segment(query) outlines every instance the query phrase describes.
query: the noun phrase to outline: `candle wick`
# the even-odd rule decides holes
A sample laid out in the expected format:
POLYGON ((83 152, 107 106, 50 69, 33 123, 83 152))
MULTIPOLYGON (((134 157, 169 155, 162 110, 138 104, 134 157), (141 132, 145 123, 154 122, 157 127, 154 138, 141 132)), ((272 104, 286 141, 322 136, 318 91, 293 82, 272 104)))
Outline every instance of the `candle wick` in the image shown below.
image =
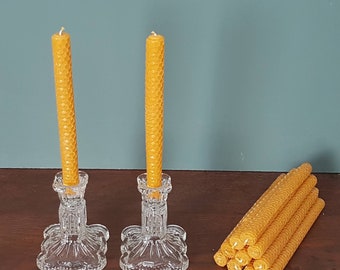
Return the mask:
POLYGON ((59 32, 59 35, 62 35, 64 30, 66 29, 63 27, 62 26, 59 32))
POLYGON ((153 31, 150 33, 155 36, 157 36, 157 33, 153 31))

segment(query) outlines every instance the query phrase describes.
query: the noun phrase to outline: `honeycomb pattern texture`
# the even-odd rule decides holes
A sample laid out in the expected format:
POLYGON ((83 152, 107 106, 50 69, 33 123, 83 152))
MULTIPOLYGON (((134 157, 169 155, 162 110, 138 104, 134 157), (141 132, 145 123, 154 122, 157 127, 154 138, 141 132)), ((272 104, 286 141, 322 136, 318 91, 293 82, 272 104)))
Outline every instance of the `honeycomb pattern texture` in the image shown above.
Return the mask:
POLYGON ((153 33, 146 39, 146 54, 145 89, 145 115, 146 149, 147 184, 150 187, 160 187, 162 182, 162 164, 163 142, 163 120, 164 72, 164 37, 153 33))
POLYGON ((76 124, 74 104, 74 99, 72 75, 71 44, 69 33, 62 32, 52 35, 52 45, 54 68, 55 85, 59 133, 61 158, 63 178, 64 185, 71 186, 79 184, 78 165, 77 138, 76 133, 76 124))
POLYGON ((286 245, 309 211, 309 210, 316 201, 318 196, 318 193, 316 189, 313 190, 307 197, 300 208, 296 211, 289 221, 283 229, 280 234, 273 242, 260 259, 255 260, 253 265, 256 270, 266 270, 270 268, 283 249, 286 245))
POLYGON ((312 166, 308 163, 304 163, 297 168, 292 170, 286 175, 282 184, 278 186, 272 194, 271 203, 265 203, 261 209, 261 212, 251 220, 249 224, 247 229, 240 235, 242 242, 247 242, 249 246, 255 244, 256 242, 272 220, 274 219, 281 209, 291 197, 307 177, 311 174, 312 170, 312 166))
POLYGON ((310 175, 303 183, 296 192, 293 197, 286 205, 271 224, 268 228, 262 235, 258 241, 253 245, 248 247, 248 252, 251 257, 257 259, 261 258, 261 257, 270 245, 278 235, 286 224, 302 203, 315 186, 317 182, 317 178, 313 175, 310 175))
POLYGON ((306 235, 320 214, 325 205, 325 201, 319 197, 315 203, 309 211, 306 217, 302 222, 283 250, 270 269, 275 270, 280 270, 284 269, 288 262, 291 258, 306 235))
POLYGON ((258 214, 261 209, 265 203, 269 201, 272 197, 272 193, 277 189, 279 185, 281 185, 284 180, 286 175, 284 174, 280 174, 275 180, 253 205, 239 222, 228 237, 232 248, 239 250, 243 248, 245 244, 240 238, 241 233, 246 230, 250 221, 254 219, 258 214))
MULTIPOLYGON (((252 206, 229 234, 222 243, 219 249, 216 253, 214 257, 216 264, 220 266, 224 266, 227 264, 227 260, 235 257, 237 250, 241 250, 246 244, 242 243, 239 236, 244 229, 247 228, 247 222, 257 215, 261 208, 264 203, 271 197, 271 193, 275 190, 277 186, 281 184, 285 177, 285 174, 280 174, 266 190, 260 197, 252 206), (221 255, 225 256, 226 260, 221 259, 221 255)), ((237 263, 237 261, 234 262, 237 263)))
POLYGON ((308 163, 303 163, 300 167, 294 168, 286 174, 281 174, 260 197, 253 205, 224 240, 218 250, 214 255, 214 259, 217 265, 225 267, 229 270, 246 269, 264 270, 268 269, 273 270, 282 270, 286 265, 318 216, 326 203, 318 197, 320 192, 316 186, 317 182, 317 177, 312 174, 312 166, 308 163), (241 237, 245 234, 248 238, 241 237), (261 228, 257 227, 261 224, 261 228))

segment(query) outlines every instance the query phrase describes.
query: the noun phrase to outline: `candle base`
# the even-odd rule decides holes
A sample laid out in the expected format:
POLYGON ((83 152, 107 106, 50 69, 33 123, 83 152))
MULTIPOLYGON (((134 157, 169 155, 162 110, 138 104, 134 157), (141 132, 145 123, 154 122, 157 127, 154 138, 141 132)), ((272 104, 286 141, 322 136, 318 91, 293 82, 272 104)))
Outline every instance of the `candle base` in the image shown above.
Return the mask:
POLYGON ((184 270, 188 268, 189 264, 189 260, 186 254, 187 250, 187 246, 185 242, 186 238, 186 233, 184 229, 177 225, 167 225, 167 198, 168 194, 171 190, 171 178, 167 175, 163 173, 162 182, 162 186, 158 188, 148 188, 146 182, 146 173, 137 177, 138 188, 142 195, 142 226, 135 225, 129 226, 124 229, 121 234, 121 241, 122 239, 121 249, 120 268, 124 270, 184 270))
POLYGON ((104 226, 99 224, 87 225, 86 206, 84 195, 88 179, 88 175, 83 172, 79 172, 79 177, 80 181, 78 185, 74 186, 66 186, 62 184, 62 173, 57 173, 53 185, 54 190, 58 193, 60 199, 59 214, 59 223, 51 225, 45 229, 43 235, 44 239, 41 245, 41 251, 37 258, 37 267, 41 270, 102 270, 106 265, 106 260, 107 242, 109 238, 109 230, 104 226))

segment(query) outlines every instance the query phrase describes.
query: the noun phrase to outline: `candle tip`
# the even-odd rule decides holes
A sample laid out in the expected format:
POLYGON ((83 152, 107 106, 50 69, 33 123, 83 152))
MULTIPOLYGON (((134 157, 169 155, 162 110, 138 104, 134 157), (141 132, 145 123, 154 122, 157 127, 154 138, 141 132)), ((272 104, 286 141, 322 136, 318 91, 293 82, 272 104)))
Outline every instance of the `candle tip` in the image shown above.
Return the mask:
POLYGON ((64 30, 66 29, 62 26, 59 32, 59 35, 62 35, 64 30))
POLYGON ((154 30, 153 32, 152 30, 151 35, 156 36, 157 36, 157 34, 154 30))

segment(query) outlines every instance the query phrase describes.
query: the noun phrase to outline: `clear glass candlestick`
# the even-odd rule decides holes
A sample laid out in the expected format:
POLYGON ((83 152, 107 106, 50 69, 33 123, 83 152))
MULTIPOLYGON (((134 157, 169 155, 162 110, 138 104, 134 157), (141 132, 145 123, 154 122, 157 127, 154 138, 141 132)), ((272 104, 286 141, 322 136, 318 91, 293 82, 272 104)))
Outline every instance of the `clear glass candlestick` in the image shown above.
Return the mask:
POLYGON ((99 224, 87 225, 86 202, 84 198, 85 191, 88 180, 88 175, 84 172, 79 171, 79 184, 75 186, 67 186, 63 185, 61 172, 56 174, 53 184, 53 189, 58 193, 60 201, 59 212, 59 223, 51 225, 45 229, 43 234, 44 239, 41 245, 41 251, 37 258, 37 265, 40 270, 100 270, 104 268, 107 262, 106 260, 107 242, 109 238, 109 230, 104 226, 99 224))
POLYGON ((186 254, 187 250, 187 246, 185 242, 186 238, 186 233, 183 228, 177 225, 167 225, 167 200, 168 194, 172 189, 170 175, 162 174, 162 186, 158 188, 149 188, 146 181, 147 175, 142 174, 137 177, 138 189, 142 196, 142 215, 141 226, 133 225, 125 228, 120 235, 122 240, 121 249, 120 267, 124 270, 184 270, 188 268, 189 262, 188 258, 186 254))

